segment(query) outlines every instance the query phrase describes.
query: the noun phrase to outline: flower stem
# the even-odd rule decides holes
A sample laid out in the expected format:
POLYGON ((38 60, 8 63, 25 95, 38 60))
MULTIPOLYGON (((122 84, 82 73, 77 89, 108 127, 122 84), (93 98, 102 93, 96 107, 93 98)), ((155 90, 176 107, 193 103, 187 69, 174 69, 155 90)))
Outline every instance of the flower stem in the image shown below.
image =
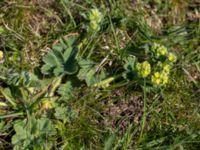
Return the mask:
POLYGON ((139 139, 139 143, 142 139, 142 136, 143 134, 146 121, 146 115, 147 105, 146 107, 147 103, 146 88, 146 80, 144 79, 143 95, 143 101, 144 99, 143 106, 143 113, 141 127, 141 131, 139 139))

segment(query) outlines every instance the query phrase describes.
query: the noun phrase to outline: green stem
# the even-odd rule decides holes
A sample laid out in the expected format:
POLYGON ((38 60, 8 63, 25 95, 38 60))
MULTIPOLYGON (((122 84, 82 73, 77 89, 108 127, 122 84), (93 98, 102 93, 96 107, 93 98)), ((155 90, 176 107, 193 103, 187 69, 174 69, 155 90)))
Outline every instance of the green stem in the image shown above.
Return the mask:
POLYGON ((64 2, 62 0, 61 3, 63 6, 65 11, 66 11, 70 18, 74 26, 75 27, 76 27, 76 23, 72 14, 69 9, 68 9, 66 5, 68 5, 64 2))
POLYGON ((22 112, 18 112, 16 113, 7 114, 3 115, 0 115, 0 119, 10 118, 13 117, 11 118, 21 116, 25 114, 22 112))
POLYGON ((110 15, 109 16, 109 12, 108 15, 110 23, 111 29, 113 33, 113 38, 114 36, 115 43, 117 47, 117 53, 119 53, 120 48, 118 39, 117 38, 114 26, 110 15))
POLYGON ((141 141, 144 130, 145 125, 146 121, 146 115, 147 105, 146 107, 147 103, 146 88, 146 80, 144 79, 143 95, 144 102, 142 103, 144 103, 143 106, 143 114, 142 118, 141 131, 139 139, 139 143, 141 141))

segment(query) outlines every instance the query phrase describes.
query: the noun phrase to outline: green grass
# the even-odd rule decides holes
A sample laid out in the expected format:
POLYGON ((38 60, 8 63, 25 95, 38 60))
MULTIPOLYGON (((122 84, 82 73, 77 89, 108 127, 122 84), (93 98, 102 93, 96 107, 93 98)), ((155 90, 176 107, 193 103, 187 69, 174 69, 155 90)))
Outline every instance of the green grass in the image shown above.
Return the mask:
POLYGON ((167 0, 138 0, 134 1, 126 0, 88 0, 84 1, 78 0, 60 0, 54 1, 50 0, 44 1, 34 0, 30 1, 22 0, 0 0, 0 50, 5 56, 0 62, 0 149, 31 149, 38 150, 43 149, 84 150, 119 149, 126 150, 130 149, 143 150, 155 149, 162 150, 198 150, 200 145, 200 65, 200 13, 199 2, 195 0, 167 0), (145 51, 154 43, 158 43, 166 47, 171 52, 175 53, 177 57, 176 63, 172 66, 168 84, 158 88, 152 85, 150 78, 145 79, 138 77, 135 66, 137 62, 149 61, 152 66, 152 72, 156 70, 154 57, 145 51), (98 9, 102 17, 100 22, 88 19, 91 9, 98 9), (55 49, 56 45, 59 52, 50 55, 55 49), (99 28, 91 27, 95 21, 99 28), (52 68, 44 68, 44 64, 52 66, 52 68), (75 42, 70 45, 69 40, 73 41, 74 36, 75 42), (66 58, 65 63, 60 57, 66 58), (46 62, 45 57, 50 57, 46 62))

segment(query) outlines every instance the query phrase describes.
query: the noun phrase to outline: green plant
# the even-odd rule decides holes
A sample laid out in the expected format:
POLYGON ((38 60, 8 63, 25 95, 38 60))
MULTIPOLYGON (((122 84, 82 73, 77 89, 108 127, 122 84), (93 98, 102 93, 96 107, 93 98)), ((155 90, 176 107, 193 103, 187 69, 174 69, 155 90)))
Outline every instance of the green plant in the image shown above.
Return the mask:
POLYGON ((55 149, 68 150, 81 149, 79 150, 118 149, 122 150, 133 149, 141 150, 146 149, 188 149, 194 150, 199 149, 200 132, 199 105, 200 69, 199 56, 199 36, 200 30, 198 12, 198 5, 195 0, 186 1, 172 0, 165 1, 153 0, 134 1, 126 0, 117 1, 111 0, 88 0, 84 1, 78 0, 41 1, 3 0, 0 4, 0 125, 0 149, 45 150, 55 149))
POLYGON ((57 106, 55 109, 55 114, 54 114, 56 119, 64 121, 62 122, 64 123, 71 123, 77 116, 76 112, 75 112, 68 106, 60 105, 62 106, 57 106))
POLYGON ((89 22, 88 30, 92 32, 95 32, 100 30, 100 24, 102 21, 103 16, 102 15, 100 11, 96 8, 93 9, 92 8, 88 14, 88 18, 89 22))
POLYGON ((81 59, 83 60, 79 60, 80 69, 78 74, 77 77, 81 80, 85 80, 88 86, 94 85, 99 82, 106 78, 107 77, 106 72, 107 71, 101 70, 99 73, 97 70, 97 65, 93 62, 89 60, 81 59))
POLYGON ((77 36, 70 36, 66 39, 68 40, 60 40, 60 43, 55 45, 53 48, 53 50, 46 55, 44 56, 43 60, 45 64, 42 66, 41 70, 43 74, 49 75, 53 74, 53 75, 57 76, 61 75, 66 74, 70 75, 76 73, 78 69, 76 58, 75 59, 76 55, 78 49, 75 46, 77 38, 77 36))
POLYGON ((29 120, 20 120, 16 121, 14 125, 14 129, 16 133, 12 138, 12 143, 14 146, 14 150, 27 149, 48 149, 52 148, 53 144, 53 140, 52 136, 56 134, 56 131, 50 119, 44 118, 36 119, 35 117, 31 116, 27 119, 29 120))

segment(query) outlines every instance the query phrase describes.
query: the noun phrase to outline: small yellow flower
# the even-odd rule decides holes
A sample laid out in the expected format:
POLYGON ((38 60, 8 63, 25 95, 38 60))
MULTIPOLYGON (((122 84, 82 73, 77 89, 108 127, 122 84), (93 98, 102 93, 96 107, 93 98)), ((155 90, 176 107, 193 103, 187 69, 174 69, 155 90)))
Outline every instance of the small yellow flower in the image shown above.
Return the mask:
POLYGON ((153 76, 152 75, 152 80, 151 80, 154 86, 155 85, 157 86, 161 84, 161 79, 160 78, 156 78, 153 76))
POLYGON ((92 9, 89 14, 89 20, 91 21, 95 21, 96 23, 100 23, 102 19, 102 15, 100 11, 97 9, 92 9))
POLYGON ((171 53, 169 53, 168 58, 169 61, 172 62, 176 62, 177 58, 175 54, 171 53))
POLYGON ((161 47, 157 48, 156 56, 158 57, 163 56, 167 56, 168 52, 167 48, 163 46, 159 46, 161 47))
POLYGON ((100 28, 98 24, 94 21, 91 21, 90 24, 90 28, 95 31, 98 31, 100 28))
POLYGON ((143 71, 142 72, 142 76, 143 78, 147 77, 150 73, 149 70, 145 70, 143 71))
POLYGON ((166 47, 162 46, 159 50, 160 50, 161 55, 165 56, 168 52, 166 47))
POLYGON ((157 86, 160 85, 164 85, 168 83, 169 78, 168 74, 167 74, 164 72, 158 73, 160 72, 156 72, 152 75, 151 80, 152 84, 157 86))
POLYGON ((169 78, 168 73, 167 75, 164 71, 161 75, 162 83, 164 85, 168 83, 169 78))
POLYGON ((138 63, 136 64, 136 68, 140 77, 145 78, 151 73, 151 66, 149 62, 147 61, 142 62, 144 63, 138 63))
POLYGON ((168 76, 164 76, 163 81, 163 85, 167 84, 168 82, 168 76))
POLYGON ((153 43, 152 50, 155 54, 155 55, 158 59, 160 56, 167 56, 168 54, 168 50, 165 46, 155 43, 153 43))
POLYGON ((161 81, 160 77, 160 73, 158 72, 156 72, 152 75, 151 80, 154 85, 160 85, 161 81))
POLYGON ((2 52, 0 49, 0 60, 2 60, 4 56, 3 50, 2 52))
POLYGON ((166 63, 167 62, 161 63, 163 62, 158 62, 157 64, 158 68, 167 74, 171 73, 170 72, 171 67, 170 64, 166 63))
POLYGON ((157 79, 158 78, 160 77, 160 73, 159 72, 155 72, 154 75, 157 79))
POLYGON ((101 19, 102 21, 102 16, 101 12, 97 9, 91 9, 88 17, 90 22, 89 23, 89 28, 94 31, 99 31, 100 27, 101 19))
POLYGON ((169 64, 164 64, 163 67, 163 71, 168 74, 170 73, 170 70, 171 68, 169 64))

